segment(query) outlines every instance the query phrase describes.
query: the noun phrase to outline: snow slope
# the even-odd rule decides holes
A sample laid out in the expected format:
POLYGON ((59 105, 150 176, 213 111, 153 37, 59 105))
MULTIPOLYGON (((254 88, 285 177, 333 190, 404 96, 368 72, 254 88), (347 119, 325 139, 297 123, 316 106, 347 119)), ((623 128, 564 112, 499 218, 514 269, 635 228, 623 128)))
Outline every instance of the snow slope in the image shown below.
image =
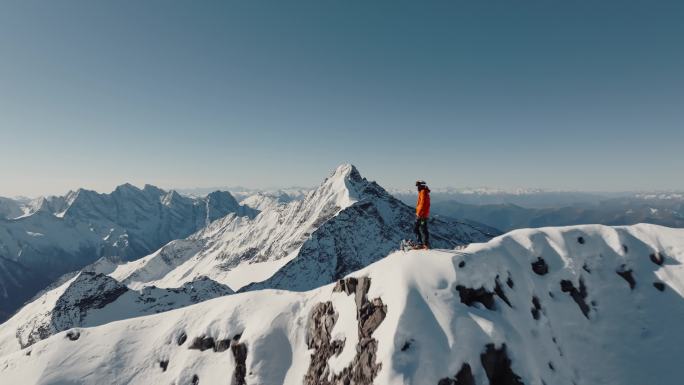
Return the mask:
POLYGON ((396 252, 341 281, 306 292, 260 290, 218 298, 170 312, 61 332, 26 349, 0 356, 0 378, 7 383, 38 384, 330 384, 334 383, 379 384, 437 384, 676 385, 682 383, 677 369, 684 340, 680 322, 684 317, 684 230, 648 225, 615 228, 595 225, 514 231, 484 244, 473 244, 461 252, 445 250, 396 252))
POLYGON ((286 204, 295 200, 299 200, 304 199, 304 195, 296 195, 292 196, 281 190, 270 192, 258 192, 252 195, 251 195, 240 201, 240 204, 253 208, 260 211, 264 211, 274 209, 281 205, 286 204))
POLYGON ((233 293, 229 288, 206 278, 201 278, 175 289, 163 289, 148 287, 139 291, 131 290, 114 279, 103 274, 90 272, 82 272, 61 285, 44 293, 26 305, 0 327, 0 355, 29 346, 56 333, 78 326, 95 326, 119 320, 157 313, 186 306, 233 293))
MULTIPOLYGON (((199 276, 206 276, 235 290, 269 287, 296 290, 307 290, 330 282, 350 272, 363 267, 385 256, 397 247, 402 239, 413 238, 414 210, 393 197, 378 185, 363 178, 353 165, 341 165, 318 188, 312 191, 302 201, 295 201, 262 212, 254 219, 227 216, 186 239, 172 242, 153 254, 122 266, 109 275, 133 288, 154 285, 160 287, 177 287, 199 276)), ((448 247, 486 240, 497 234, 497 230, 475 224, 436 218, 431 222, 432 244, 437 247, 448 247)))
MULTIPOLYGON (((36 281, 34 286, 12 284, 0 274, 0 286, 12 287, 14 302, 0 301, 0 313, 12 313, 19 305, 62 274, 76 270, 102 257, 115 256, 128 260, 146 255, 172 240, 186 237, 215 220, 230 214, 254 217, 258 211, 241 205, 227 192, 216 192, 202 198, 189 198, 148 185, 142 189, 126 184, 116 188, 110 195, 82 189, 62 197, 53 197, 34 202, 34 210, 31 214, 10 220, 0 219, 0 257, 14 262, 15 271, 7 276, 22 277, 19 268, 30 272, 36 281)), ((4 316, 0 315, 0 321, 4 320, 4 316)))
POLYGON ((10 198, 0 197, 0 218, 5 219, 11 219, 16 218, 24 214, 24 205, 20 202, 10 198))

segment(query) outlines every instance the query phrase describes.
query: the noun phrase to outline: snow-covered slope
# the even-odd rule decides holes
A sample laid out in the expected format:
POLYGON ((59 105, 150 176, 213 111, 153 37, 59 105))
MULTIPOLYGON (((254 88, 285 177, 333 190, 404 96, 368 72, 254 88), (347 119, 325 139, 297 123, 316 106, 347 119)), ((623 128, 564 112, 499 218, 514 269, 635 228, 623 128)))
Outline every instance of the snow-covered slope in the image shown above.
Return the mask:
POLYGON ((281 205, 286 204, 292 201, 304 199, 304 196, 297 195, 293 196, 290 195, 284 191, 278 190, 279 191, 267 192, 259 192, 249 196, 239 202, 241 204, 253 208, 260 211, 264 211, 273 209, 281 205))
MULTIPOLYGON (((341 165, 316 189, 309 193, 305 199, 263 211, 254 219, 227 216, 188 238, 173 242, 153 254, 122 266, 110 275, 116 279, 134 288, 151 285, 162 287, 176 287, 199 276, 206 276, 235 290, 242 289, 253 283, 248 289, 267 287, 306 290, 328 283, 350 272, 363 267, 385 256, 397 247, 402 239, 413 237, 414 210, 400 202, 375 183, 365 180, 352 165, 341 165)), ((434 247, 448 247, 486 240, 497 234, 496 230, 474 224, 436 218, 430 223, 434 247)))
POLYGON ((0 197, 0 219, 11 219, 16 218, 24 214, 23 204, 13 199, 2 197, 0 197))
MULTIPOLYGON (((37 287, 41 288, 64 273, 78 269, 102 257, 115 256, 128 260, 143 256, 157 249, 171 240, 186 237, 215 220, 230 214, 254 217, 258 211, 241 205, 227 192, 216 192, 202 198, 189 198, 148 185, 143 190, 127 184, 118 187, 110 194, 101 194, 87 190, 72 192, 63 197, 53 197, 34 202, 34 210, 31 214, 12 220, 0 220, 0 257, 16 262, 35 277, 37 287)), ((35 294, 35 290, 19 290, 15 284, 16 305, 0 301, 0 311, 11 312, 23 301, 35 294)), ((0 286, 11 286, 0 275, 0 286)))
POLYGON ((436 384, 677 385, 682 382, 678 371, 684 339, 680 324, 684 314, 684 231, 649 225, 626 227, 585 226, 514 231, 484 244, 472 245, 460 252, 444 250, 397 252, 335 283, 306 292, 263 290, 222 297, 166 313, 62 332, 25 349, 0 356, 0 377, 8 383, 37 384, 151 384, 155 383, 178 384, 436 384))
POLYGON ((42 294, 24 307, 0 327, 0 355, 29 346, 56 333, 75 327, 100 325, 114 321, 167 311, 233 293, 229 288, 204 277, 188 283, 179 288, 167 289, 148 287, 139 291, 131 290, 111 277, 102 274, 90 272, 82 272, 59 286, 42 294))

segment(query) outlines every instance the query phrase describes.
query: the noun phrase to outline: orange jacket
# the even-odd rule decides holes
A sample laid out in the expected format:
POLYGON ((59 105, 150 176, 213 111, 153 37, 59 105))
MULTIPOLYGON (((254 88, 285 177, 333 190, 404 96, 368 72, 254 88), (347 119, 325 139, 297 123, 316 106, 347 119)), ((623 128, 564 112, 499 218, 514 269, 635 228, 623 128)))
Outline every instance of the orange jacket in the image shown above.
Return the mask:
POLYGON ((424 188, 419 191, 418 196, 416 207, 416 215, 420 218, 428 218, 430 209, 430 197, 429 192, 431 191, 427 188, 424 188))

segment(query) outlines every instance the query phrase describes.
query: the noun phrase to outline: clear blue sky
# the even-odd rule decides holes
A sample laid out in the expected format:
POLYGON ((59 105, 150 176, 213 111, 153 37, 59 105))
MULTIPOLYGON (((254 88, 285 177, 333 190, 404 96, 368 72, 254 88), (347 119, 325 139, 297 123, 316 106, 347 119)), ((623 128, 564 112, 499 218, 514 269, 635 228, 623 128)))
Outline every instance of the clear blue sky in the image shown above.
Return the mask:
POLYGON ((354 162, 363 174, 387 186, 408 187, 419 177, 436 186, 538 187, 589 190, 684 189, 684 2, 677 0, 647 1, 612 0, 598 1, 258 1, 59 1, 5 0, 0 7, 0 195, 61 193, 80 186, 106 191, 123 182, 156 184, 165 187, 315 185, 339 163, 354 162))

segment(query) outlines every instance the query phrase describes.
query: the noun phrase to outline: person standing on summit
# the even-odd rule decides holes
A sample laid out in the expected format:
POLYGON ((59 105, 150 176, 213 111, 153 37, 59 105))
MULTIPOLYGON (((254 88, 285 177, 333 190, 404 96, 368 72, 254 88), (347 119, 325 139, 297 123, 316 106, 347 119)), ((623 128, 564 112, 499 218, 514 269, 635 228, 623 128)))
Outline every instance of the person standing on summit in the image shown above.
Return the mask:
POLYGON ((416 220, 414 230, 419 243, 416 248, 429 249, 429 241, 428 222, 430 207, 430 191, 425 181, 421 180, 416 181, 416 186, 418 190, 418 195, 416 207, 416 220))

